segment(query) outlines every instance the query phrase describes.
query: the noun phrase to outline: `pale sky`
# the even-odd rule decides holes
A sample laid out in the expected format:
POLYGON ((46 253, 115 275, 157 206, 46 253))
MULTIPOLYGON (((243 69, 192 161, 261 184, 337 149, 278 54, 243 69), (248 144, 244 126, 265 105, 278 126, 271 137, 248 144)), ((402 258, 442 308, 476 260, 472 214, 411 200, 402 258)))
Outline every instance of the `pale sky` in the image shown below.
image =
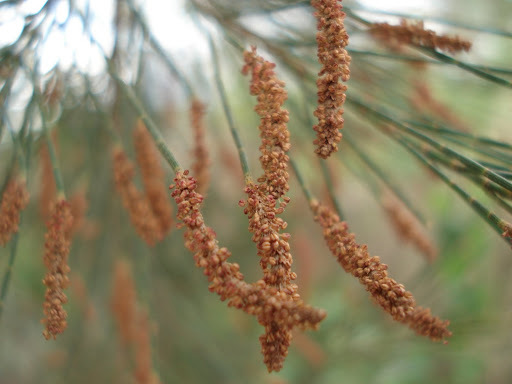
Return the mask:
MULTIPOLYGON (((147 0, 139 3, 144 4, 143 10, 147 17, 152 31, 164 47, 175 57, 179 57, 185 61, 190 60, 199 55, 208 55, 208 49, 204 37, 186 14, 184 10, 184 0, 147 0)), ((71 17, 62 28, 53 28, 40 52, 42 59, 40 66, 41 72, 46 72, 59 63, 63 69, 69 68, 75 58, 80 67, 93 74, 103 71, 104 67, 98 51, 92 47, 84 33, 81 20, 77 17, 71 17)), ((103 0, 75 0, 75 4, 84 11, 88 1, 91 13, 91 29, 96 39, 101 42, 105 49, 113 46, 111 24, 114 12, 114 2, 103 0)), ((23 28, 23 15, 35 12, 41 8, 46 0, 29 0, 24 2, 18 8, 10 7, 0 13, 0 47, 15 41, 23 28)), ((436 2, 424 0, 359 0, 360 4, 366 7, 387 11, 398 10, 417 14, 421 14, 427 9, 431 9, 436 2)), ((56 0, 54 21, 58 24, 63 23, 68 15, 68 0, 56 0)))

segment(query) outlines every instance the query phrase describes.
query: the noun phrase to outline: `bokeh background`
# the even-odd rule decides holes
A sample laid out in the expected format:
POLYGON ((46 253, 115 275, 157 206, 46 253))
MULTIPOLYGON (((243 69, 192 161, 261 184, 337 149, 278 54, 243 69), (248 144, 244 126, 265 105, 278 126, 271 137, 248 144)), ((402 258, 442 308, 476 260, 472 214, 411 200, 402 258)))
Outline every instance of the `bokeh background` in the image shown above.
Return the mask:
MULTIPOLYGON (((32 120, 28 184, 31 200, 22 218, 10 283, 0 320, 0 383, 134 383, 133 362, 121 345, 111 309, 113 266, 117 260, 128 260, 132 265, 140 308, 148 309, 152 339, 152 364, 162 383, 509 383, 512 379, 510 326, 512 319, 511 249, 507 244, 450 189, 388 137, 371 127, 356 108, 346 107, 344 128, 360 149, 385 171, 389 182, 401 190, 425 219, 424 230, 439 252, 431 263, 412 245, 400 239, 380 202, 387 189, 349 144, 326 163, 344 214, 358 241, 389 265, 390 274, 415 295, 418 303, 449 322, 453 335, 446 345, 425 340, 392 320, 371 302, 362 286, 352 276, 346 275, 329 252, 296 181, 292 175, 290 203, 282 217, 288 222, 299 292, 312 305, 326 309, 328 315, 317 332, 296 333, 283 371, 269 375, 263 365, 258 338, 263 330, 254 318, 228 307, 207 290, 208 283, 183 245, 182 230, 175 229, 160 243, 150 248, 137 236, 114 188, 111 158, 112 139, 105 126, 113 121, 112 109, 116 106, 116 125, 128 154, 134 159, 132 132, 138 115, 109 80, 101 53, 87 36, 91 33, 109 55, 117 46, 117 65, 126 81, 133 83, 175 155, 186 168, 193 162, 193 137, 190 127, 186 86, 147 42, 130 13, 134 8, 146 17, 148 28, 206 106, 206 136, 211 158, 211 182, 204 205, 205 220, 216 231, 221 246, 227 246, 249 282, 260 279, 259 262, 239 200, 244 198, 242 172, 215 85, 208 41, 198 22, 213 35, 230 108, 248 153, 254 175, 259 173, 257 115, 252 111, 256 100, 249 95, 247 79, 241 75, 242 55, 228 42, 221 22, 192 5, 232 11, 236 20, 262 38, 241 37, 246 45, 255 44, 277 64, 277 72, 288 84, 292 154, 305 174, 308 185, 319 198, 329 199, 321 164, 313 154, 311 122, 316 96, 287 66, 286 55, 315 69, 314 20, 306 3, 243 1, 230 5, 224 1, 164 2, 0 1, 3 87, 11 77, 15 83, 8 104, 2 95, 2 107, 15 131, 27 112, 34 80, 21 70, 10 70, 12 57, 22 56, 27 67, 38 61, 38 86, 55 89, 56 102, 48 101, 60 166, 68 194, 81 194, 88 203, 83 224, 73 239, 70 260, 72 284, 68 291, 68 329, 54 341, 45 341, 40 323, 44 293, 42 260, 45 224, 38 205, 44 182, 39 150, 40 122, 32 120), (15 50, 28 16, 45 14, 55 23, 41 26, 40 44, 15 50), (289 36, 305 42, 299 50, 285 45, 282 58, 261 42, 289 36), (92 90, 105 109, 99 112, 86 94, 92 90), (284 10, 273 14, 264 9, 283 5, 284 10), (83 74, 92 80, 89 89, 84 85, 83 74), (89 16, 90 27, 80 17, 89 16)), ((451 65, 431 64, 420 68, 397 56, 410 54, 385 50, 348 18, 353 75, 348 90, 374 104, 449 125, 455 121, 470 133, 511 143, 510 126, 512 115, 510 90, 451 65), (453 115, 451 122, 414 106, 410 101, 418 81, 428 85, 432 96, 453 115), (388 52, 391 57, 378 57, 367 52, 388 52)), ((511 68, 511 1, 448 1, 343 2, 344 6, 369 20, 398 22, 392 12, 426 18, 426 26, 442 33, 458 34, 473 41, 473 50, 456 57, 476 65, 511 68)), ((4 181, 10 171, 14 147, 7 132, 0 136, 0 181, 4 181)), ((508 213, 492 203, 479 186, 467 185, 468 191, 507 220, 508 213)), ((7 271, 13 244, 0 249, 0 277, 7 271)), ((172 184, 172 171, 166 166, 167 184, 172 184)), ((510 80, 511 69, 499 75, 510 80)))

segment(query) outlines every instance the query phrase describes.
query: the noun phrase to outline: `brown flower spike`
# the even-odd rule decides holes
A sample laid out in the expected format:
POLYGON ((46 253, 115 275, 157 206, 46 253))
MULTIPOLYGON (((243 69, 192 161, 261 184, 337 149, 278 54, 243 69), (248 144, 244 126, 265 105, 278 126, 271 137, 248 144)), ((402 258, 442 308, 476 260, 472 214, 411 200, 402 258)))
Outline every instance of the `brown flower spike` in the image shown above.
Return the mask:
POLYGON ((349 65, 351 58, 345 48, 348 44, 348 35, 344 26, 345 14, 342 10, 342 4, 337 0, 312 0, 311 4, 315 11, 318 32, 316 37, 318 49, 317 55, 322 67, 318 74, 317 85, 318 106, 314 113, 319 123, 312 128, 318 133, 314 143, 317 147, 314 153, 325 159, 338 150, 338 145, 343 135, 339 132, 343 127, 343 105, 345 101, 347 87, 338 81, 348 82, 350 75, 349 65))
POLYGON ((68 264, 68 257, 70 249, 70 240, 69 236, 73 222, 70 205, 66 200, 61 199, 55 204, 47 225, 48 230, 45 236, 45 247, 44 262, 47 272, 43 282, 47 288, 45 296, 45 301, 43 305, 43 310, 45 317, 41 322, 46 326, 43 335, 47 340, 51 338, 55 339, 57 335, 63 332, 67 326, 67 313, 63 307, 67 300, 64 290, 69 284, 69 280, 68 275, 70 271, 68 264))
POLYGON ((370 34, 379 39, 388 43, 409 44, 435 49, 435 48, 452 53, 463 51, 469 51, 472 45, 472 43, 457 36, 437 35, 434 31, 425 29, 423 21, 412 22, 402 19, 399 25, 391 25, 387 23, 373 23, 369 30, 370 34))
MULTIPOLYGON (((197 184, 194 178, 188 176, 188 171, 176 173, 174 189, 172 193, 178 207, 177 218, 181 220, 180 227, 186 227, 185 235, 185 246, 194 253, 195 265, 202 268, 210 283, 209 290, 218 294, 222 300, 228 300, 228 305, 242 310, 249 314, 256 316, 260 324, 266 327, 270 324, 281 330, 292 330, 295 326, 304 329, 316 329, 320 321, 324 319, 326 315, 325 311, 316 309, 304 304, 300 298, 293 298, 287 293, 270 286, 265 281, 260 280, 252 284, 245 282, 237 264, 232 264, 227 261, 231 254, 226 248, 219 248, 215 232, 205 225, 200 209, 204 197, 196 192, 197 184)), ((279 370, 281 366, 272 361, 265 361, 269 370, 279 370)))
POLYGON ((3 194, 0 206, 0 245, 4 246, 10 239, 12 235, 17 232, 20 220, 20 213, 26 206, 28 204, 29 196, 26 186, 25 180, 14 177, 9 182, 3 194))
POLYGON ((204 125, 205 105, 200 101, 196 99, 193 99, 191 104, 190 113, 190 119, 192 128, 194 135, 194 146, 193 150, 194 158, 194 162, 192 166, 192 170, 198 182, 199 193, 204 194, 208 189, 210 177, 209 169, 210 163, 209 155, 205 140, 206 131, 204 125))
MULTIPOLYGON (((290 234, 279 232, 287 227, 287 223, 278 217, 284 210, 290 199, 283 196, 289 189, 288 157, 286 153, 290 148, 289 132, 287 128, 288 112, 282 108, 287 96, 283 82, 278 79, 273 70, 275 64, 268 62, 258 55, 254 46, 251 51, 244 52, 245 64, 241 72, 245 74, 251 73, 250 93, 259 99, 255 109, 260 117, 261 156, 260 161, 264 173, 258 180, 258 185, 248 181, 245 191, 248 196, 247 202, 241 201, 240 205, 245 206, 244 212, 249 217, 249 231, 254 234, 252 240, 256 243, 261 266, 264 272, 263 281, 268 285, 287 295, 293 300, 300 300, 296 284, 291 283, 298 276, 291 271, 292 259, 289 242, 290 234)), ((265 363, 270 371, 282 369, 292 337, 291 329, 279 327, 274 321, 265 325, 265 334, 260 337, 265 363)))
POLYGON ((382 199, 382 205, 392 224, 398 235, 403 241, 412 243, 416 248, 422 252, 429 262, 433 262, 437 255, 437 251, 432 242, 428 237, 421 225, 421 224, 416 218, 406 207, 403 203, 390 193, 387 193, 382 199))
POLYGON ((57 191, 53 171, 48 145, 46 143, 41 146, 40 152, 41 174, 41 185, 39 205, 40 213, 44 220, 48 219, 51 213, 52 204, 54 203, 57 191))
POLYGON ((167 188, 164 182, 165 174, 160 161, 160 156, 151 136, 141 120, 139 120, 133 133, 137 162, 140 168, 144 186, 146 197, 159 227, 160 233, 157 237, 162 237, 170 231, 173 223, 173 210, 166 192, 167 188))
POLYGON ((118 259, 114 265, 114 273, 111 303, 111 308, 119 333, 122 347, 125 349, 133 349, 135 354, 134 359, 135 365, 134 374, 135 382, 139 384, 159 384, 160 382, 153 369, 151 357, 151 333, 149 316, 147 312, 137 307, 137 297, 131 265, 126 261, 118 259))
POLYGON ((145 196, 138 190, 133 181, 135 170, 133 165, 123 150, 119 148, 115 148, 113 152, 113 160, 114 176, 116 189, 120 196, 125 209, 129 212, 132 223, 140 237, 149 245, 153 245, 162 238, 162 234, 159 224, 145 196))
POLYGON ((135 370, 134 375, 137 384, 159 384, 161 383, 158 377, 154 372, 151 356, 151 325, 149 317, 146 311, 139 310, 137 314, 136 332, 134 344, 135 354, 135 370))
POLYGON ((136 328, 136 315, 137 311, 136 304, 136 292, 131 267, 129 263, 119 259, 114 265, 114 271, 111 302, 111 310, 114 316, 121 340, 124 346, 131 343, 135 340, 136 328))
POLYGON ((261 141, 260 150, 261 154, 260 161, 264 173, 258 180, 260 188, 264 188, 264 193, 278 199, 282 197, 289 189, 288 182, 289 176, 287 167, 289 159, 286 153, 290 148, 289 133, 286 125, 289 120, 289 113, 281 107, 287 98, 287 93, 284 88, 284 82, 278 79, 273 71, 275 64, 264 60, 261 56, 257 55, 256 48, 252 47, 252 51, 244 51, 244 58, 245 64, 241 72, 246 75, 250 73, 251 77, 250 94, 257 96, 258 101, 255 110, 260 117, 260 123, 259 127, 261 141))
POLYGON ((434 341, 444 340, 453 334, 448 330, 449 321, 443 321, 431 315, 430 310, 417 307, 411 292, 405 290, 404 286, 388 276, 387 265, 381 263, 379 257, 375 256, 371 257, 365 245, 360 245, 355 242, 355 235, 349 232, 347 222, 340 222, 339 218, 332 210, 314 199, 310 204, 316 220, 323 229, 323 234, 329 248, 345 271, 359 279, 360 283, 364 285, 375 303, 391 315, 394 320, 406 324, 418 334, 428 337, 434 341))

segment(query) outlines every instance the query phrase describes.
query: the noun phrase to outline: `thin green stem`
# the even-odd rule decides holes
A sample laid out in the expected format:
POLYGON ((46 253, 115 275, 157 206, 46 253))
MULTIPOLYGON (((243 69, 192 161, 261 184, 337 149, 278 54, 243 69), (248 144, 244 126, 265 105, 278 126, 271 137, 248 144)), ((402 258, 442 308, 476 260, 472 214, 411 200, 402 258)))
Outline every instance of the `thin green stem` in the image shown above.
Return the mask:
POLYGON ((220 97, 224 113, 228 122, 229 128, 237 149, 242 170, 246 183, 251 180, 247 156, 238 131, 235 125, 231 110, 228 103, 227 96, 221 76, 221 72, 218 54, 212 38, 208 31, 203 28, 201 28, 208 38, 214 69, 214 75, 216 86, 219 92, 220 97))
MULTIPOLYGON (((10 253, 7 266, 2 280, 2 284, 0 290, 0 321, 2 316, 2 315, 5 304, 5 301, 10 283, 13 267, 17 252, 18 241, 19 237, 18 233, 15 233, 12 238, 10 244, 10 253)), ((20 221, 21 224, 21 218, 20 221)))
POLYGON ((171 167, 175 173, 180 172, 182 169, 179 163, 171 151, 167 146, 163 138, 156 125, 147 112, 142 103, 138 98, 134 90, 121 79, 115 70, 114 64, 110 58, 106 54, 100 44, 96 41, 91 33, 89 35, 90 40, 96 45, 102 54, 106 63, 110 76, 117 82, 121 89, 140 116, 141 120, 145 123, 146 127, 150 133, 160 153, 171 167))
POLYGON ((83 78, 86 85, 86 93, 93 103, 94 107, 99 114, 104 119, 107 130, 115 144, 121 144, 121 138, 118 132, 114 128, 111 122, 110 116, 106 113, 96 95, 92 92, 92 88, 91 83, 89 77, 85 74, 80 72, 83 78))
POLYGON ((171 57, 164 49, 155 37, 150 31, 144 18, 140 11, 136 9, 135 3, 131 0, 127 0, 128 4, 137 22, 141 28, 145 36, 147 36, 149 43, 154 50, 160 57, 171 72, 179 81, 184 87, 189 98, 194 98, 194 92, 192 87, 187 79, 178 68, 174 61, 171 57))
MULTIPOLYGON (((362 50, 351 48, 352 49, 347 49, 348 53, 352 56, 360 55, 365 56, 370 56, 402 61, 419 63, 423 63, 437 65, 445 65, 449 64, 447 62, 429 59, 423 57, 415 56, 404 55, 392 53, 378 52, 374 51, 362 50)), ((503 74, 508 75, 512 75, 512 69, 480 65, 466 63, 464 64, 470 65, 475 68, 485 71, 489 71, 503 74)), ((315 41, 310 44, 316 44, 316 41, 315 41)))
POLYGON ((164 140, 155 123, 149 116, 141 102, 136 95, 132 88, 129 86, 115 74, 110 73, 119 84, 123 92, 137 111, 153 138, 154 142, 161 154, 171 167, 175 173, 179 172, 181 171, 181 167, 173 154, 164 142, 164 140))
POLYGON ((344 217, 339 200, 337 199, 330 171, 325 161, 318 158, 318 162, 320 163, 323 176, 325 180, 329 196, 336 210, 338 215, 340 218, 344 217))
MULTIPOLYGON (((415 157, 448 185, 453 190, 468 204, 473 208, 482 219, 486 222, 501 236, 506 228, 511 226, 508 223, 500 218, 493 212, 487 208, 477 200, 470 195, 456 183, 437 168, 433 163, 418 152, 404 139, 397 135, 393 135, 400 144, 401 144, 415 157)), ((510 245, 512 240, 504 236, 503 239, 510 245)))
POLYGON ((476 173, 486 177, 500 185, 506 189, 512 191, 512 182, 497 174, 488 168, 483 166, 477 162, 453 150, 423 134, 403 124, 399 121, 389 116, 388 114, 369 106, 370 105, 353 96, 347 99, 347 102, 384 121, 389 123, 403 131, 427 143, 446 155, 458 160, 470 170, 476 173))
POLYGON ((53 141, 51 137, 49 129, 47 126, 46 117, 45 118, 44 113, 40 108, 41 120, 43 129, 43 133, 47 144, 54 177, 59 197, 65 198, 65 192, 64 185, 58 162, 56 151, 53 141))
POLYGON ((424 123, 410 120, 406 120, 405 122, 420 128, 442 135, 446 135, 458 137, 465 139, 469 141, 475 145, 480 144, 502 148, 507 150, 512 151, 512 146, 508 143, 501 141, 494 140, 489 138, 475 135, 468 133, 450 129, 444 126, 437 123, 431 124, 424 123))
POLYGON ((438 59, 444 62, 458 67, 467 71, 479 77, 490 81, 507 88, 512 88, 512 82, 484 71, 472 65, 453 58, 434 49, 425 47, 417 47, 421 52, 427 55, 438 59))
MULTIPOLYGON (((512 198, 512 192, 502 188, 486 178, 470 174, 466 175, 473 183, 480 187, 494 200, 501 206, 510 213, 512 213, 511 206, 501 198, 504 197, 509 199, 512 198)), ((423 154, 423 156, 437 163, 438 162, 451 169, 463 174, 466 169, 464 166, 454 163, 435 152, 429 149, 422 147, 406 138, 403 138, 407 143, 419 153, 423 154)))
POLYGON ((422 224, 426 224, 426 221, 423 215, 421 214, 392 180, 392 177, 389 175, 370 158, 356 143, 351 137, 350 134, 344 133, 344 140, 367 167, 376 175, 379 180, 395 194, 404 204, 408 209, 422 224))
POLYGON ((311 203, 314 199, 312 194, 307 187, 305 183, 305 181, 302 174, 299 169, 297 164, 294 159, 290 156, 290 164, 292 167, 296 176, 300 186, 309 204, 310 203, 311 203))

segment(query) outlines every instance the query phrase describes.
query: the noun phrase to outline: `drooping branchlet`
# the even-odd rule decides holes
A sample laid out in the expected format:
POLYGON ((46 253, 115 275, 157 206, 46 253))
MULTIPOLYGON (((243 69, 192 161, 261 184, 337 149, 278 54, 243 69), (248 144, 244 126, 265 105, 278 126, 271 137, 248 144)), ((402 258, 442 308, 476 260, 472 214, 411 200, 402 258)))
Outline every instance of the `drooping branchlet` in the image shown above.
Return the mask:
POLYGON ((21 211, 25 208, 28 203, 29 197, 25 180, 14 176, 8 183, 5 189, 1 200, 0 209, 0 245, 4 246, 8 242, 12 235, 18 231, 21 211))
POLYGON ((379 39, 388 43, 408 44, 446 51, 453 53, 464 51, 470 51, 472 43, 457 36, 438 35, 435 31, 431 30, 425 29, 423 21, 413 22, 402 19, 399 25, 391 25, 387 23, 373 23, 369 30, 370 34, 379 39))
POLYGON ((463 132, 469 132, 467 125, 445 104, 436 98, 433 94, 427 82, 423 81, 415 81, 413 85, 413 92, 409 98, 411 105, 420 112, 429 112, 436 117, 447 123, 452 127, 463 132))
POLYGON ((339 81, 348 82, 350 75, 349 65, 351 58, 345 48, 348 44, 348 35, 344 26, 345 14, 342 10, 342 6, 338 0, 312 0, 311 4, 315 11, 318 32, 316 37, 318 49, 318 59, 322 66, 318 74, 317 85, 318 106, 314 113, 319 123, 312 128, 318 133, 314 143, 317 147, 314 152, 323 159, 328 158, 332 153, 337 151, 342 135, 340 131, 343 127, 344 121, 343 116, 343 105, 345 101, 347 87, 339 81))
POLYGON ((59 334, 63 332, 67 326, 67 313, 63 307, 67 300, 64 290, 68 287, 69 283, 68 275, 70 271, 68 264, 68 257, 70 249, 70 233, 73 222, 70 205, 66 200, 61 199, 54 204, 52 212, 47 224, 48 231, 45 236, 45 245, 44 262, 47 272, 43 282, 46 287, 45 301, 43 305, 43 310, 45 317, 42 322, 45 326, 43 334, 46 339, 55 338, 59 334))
POLYGON ((331 252, 346 272, 359 279, 360 283, 364 285, 375 303, 392 316, 394 320, 407 325, 418 333, 428 337, 435 341, 443 340, 451 336, 451 332, 447 328, 449 323, 431 315, 429 310, 424 310, 416 306, 413 295, 388 275, 387 270, 387 265, 383 264, 377 256, 370 256, 365 245, 360 245, 355 242, 355 235, 349 232, 347 223, 340 220, 333 210, 313 199, 311 206, 315 219, 323 229, 323 235, 331 252))

